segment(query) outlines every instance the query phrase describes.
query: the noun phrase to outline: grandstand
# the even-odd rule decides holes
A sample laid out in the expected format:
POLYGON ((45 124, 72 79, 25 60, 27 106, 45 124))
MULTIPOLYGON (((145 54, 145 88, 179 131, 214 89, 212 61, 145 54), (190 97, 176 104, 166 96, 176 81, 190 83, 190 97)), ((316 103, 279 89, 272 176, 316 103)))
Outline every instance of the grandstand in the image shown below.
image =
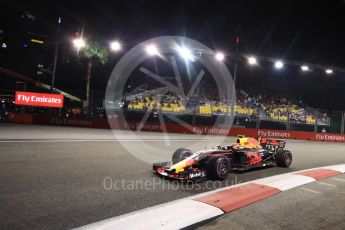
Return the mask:
MULTIPOLYGON (((246 90, 242 89, 237 92, 237 99, 234 108, 236 116, 240 117, 251 118, 271 121, 284 122, 290 121, 295 123, 315 125, 316 121, 316 117, 320 117, 317 122, 322 125, 329 125, 329 120, 324 118, 318 111, 301 103, 300 105, 293 103, 293 102, 272 92, 266 92, 264 93, 251 89, 246 90)), ((127 97, 127 109, 130 111, 140 111, 153 110, 172 113, 179 113, 183 114, 196 112, 199 116, 208 116, 225 114, 230 113, 232 108, 230 104, 220 100, 208 99, 207 95, 198 95, 199 100, 195 111, 195 106, 190 106, 187 99, 173 94, 169 92, 164 95, 159 93, 159 90, 154 90, 148 91, 135 89, 136 94, 127 97)))
POLYGON ((162 100, 159 101, 152 97, 146 96, 140 97, 142 96, 138 96, 136 100, 130 101, 128 104, 128 109, 137 110, 150 110, 155 109, 160 110, 166 112, 175 112, 180 113, 186 112, 185 106, 182 105, 179 101, 172 98, 173 97, 166 98, 162 100))

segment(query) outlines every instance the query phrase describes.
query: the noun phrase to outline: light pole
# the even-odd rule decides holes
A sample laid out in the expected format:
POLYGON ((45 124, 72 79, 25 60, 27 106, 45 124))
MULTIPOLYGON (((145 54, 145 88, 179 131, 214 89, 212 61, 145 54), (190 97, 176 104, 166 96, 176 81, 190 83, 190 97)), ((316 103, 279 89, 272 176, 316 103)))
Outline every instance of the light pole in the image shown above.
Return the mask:
POLYGON ((55 82, 56 70, 58 55, 59 36, 61 20, 61 17, 59 17, 58 20, 58 24, 56 32, 56 34, 55 49, 54 56, 53 67, 51 83, 51 93, 55 92, 54 91, 55 82))
POLYGON ((238 66, 239 48, 240 39, 238 35, 236 38, 236 48, 234 60, 233 80, 233 100, 231 106, 231 111, 233 115, 234 120, 236 116, 235 106, 236 100, 236 87, 238 66))

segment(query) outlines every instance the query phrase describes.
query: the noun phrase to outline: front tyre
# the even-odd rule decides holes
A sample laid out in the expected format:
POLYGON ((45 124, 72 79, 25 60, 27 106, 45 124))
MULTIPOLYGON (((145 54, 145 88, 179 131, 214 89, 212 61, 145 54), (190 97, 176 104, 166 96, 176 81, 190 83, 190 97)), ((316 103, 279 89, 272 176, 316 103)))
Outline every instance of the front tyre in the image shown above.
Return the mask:
POLYGON ((209 161, 207 167, 208 165, 208 169, 209 177, 214 180, 223 180, 227 178, 229 173, 230 173, 231 167, 230 161, 225 157, 212 157, 209 161))
POLYGON ((286 150, 278 150, 276 154, 275 153, 275 158, 277 166, 286 168, 290 166, 292 162, 292 155, 290 151, 286 150))
POLYGON ((172 163, 175 164, 187 158, 193 154, 191 150, 183 148, 178 148, 180 149, 177 149, 174 153, 172 157, 172 163))

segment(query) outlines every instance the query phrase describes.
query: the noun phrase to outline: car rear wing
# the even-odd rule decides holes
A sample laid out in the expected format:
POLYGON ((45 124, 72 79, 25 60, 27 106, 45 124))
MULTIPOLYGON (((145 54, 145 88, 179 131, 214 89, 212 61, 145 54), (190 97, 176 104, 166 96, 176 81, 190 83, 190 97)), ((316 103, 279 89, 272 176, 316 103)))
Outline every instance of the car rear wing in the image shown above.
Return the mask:
POLYGON ((282 140, 270 139, 269 139, 265 137, 260 137, 262 138, 259 138, 260 145, 263 147, 270 148, 268 149, 275 150, 284 149, 285 147, 286 142, 282 140))

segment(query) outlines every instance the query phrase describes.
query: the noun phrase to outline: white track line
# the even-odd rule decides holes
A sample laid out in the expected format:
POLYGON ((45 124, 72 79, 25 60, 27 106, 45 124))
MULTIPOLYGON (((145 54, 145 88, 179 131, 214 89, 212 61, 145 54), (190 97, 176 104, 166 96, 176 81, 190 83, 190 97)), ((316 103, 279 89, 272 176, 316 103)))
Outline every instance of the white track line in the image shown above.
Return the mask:
POLYGON ((338 178, 334 177, 332 178, 331 179, 343 182, 345 182, 345 180, 343 179, 338 178))
POLYGON ((321 194, 321 192, 315 190, 304 188, 299 188, 302 190, 310 192, 316 194, 321 194))
MULTIPOLYGON (((0 143, 40 143, 61 142, 110 142, 140 142, 138 141, 147 142, 165 142, 165 140, 159 139, 102 139, 53 139, 51 140, 0 140, 0 143)), ((211 141, 220 142, 224 140, 206 139, 172 139, 168 141, 175 142, 190 142, 194 141, 201 142, 209 142, 211 141)))
POLYGON ((319 184, 331 187, 335 187, 337 186, 332 184, 321 182, 316 182, 319 184))

